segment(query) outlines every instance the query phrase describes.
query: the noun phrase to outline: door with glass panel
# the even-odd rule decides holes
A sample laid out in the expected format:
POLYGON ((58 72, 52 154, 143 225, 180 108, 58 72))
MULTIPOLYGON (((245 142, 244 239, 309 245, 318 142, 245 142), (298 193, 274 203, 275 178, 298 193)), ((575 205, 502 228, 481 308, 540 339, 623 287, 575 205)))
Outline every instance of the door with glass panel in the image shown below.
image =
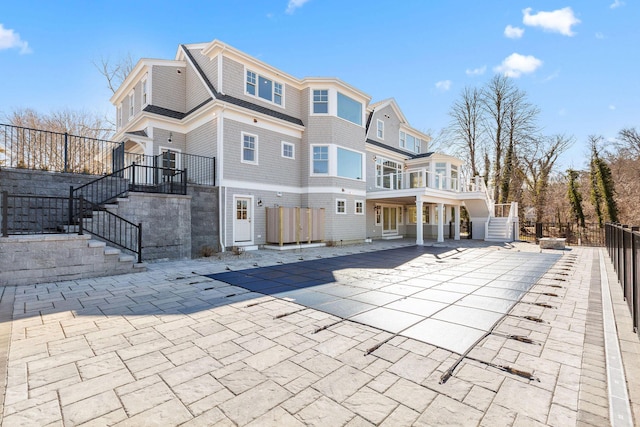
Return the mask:
POLYGON ((397 223, 398 213, 398 207, 388 207, 386 206, 382 208, 382 213, 383 235, 394 235, 398 233, 397 223))
POLYGON ((237 197, 235 200, 236 204, 235 208, 234 231, 234 242, 249 242, 252 240, 251 231, 251 198, 237 197))

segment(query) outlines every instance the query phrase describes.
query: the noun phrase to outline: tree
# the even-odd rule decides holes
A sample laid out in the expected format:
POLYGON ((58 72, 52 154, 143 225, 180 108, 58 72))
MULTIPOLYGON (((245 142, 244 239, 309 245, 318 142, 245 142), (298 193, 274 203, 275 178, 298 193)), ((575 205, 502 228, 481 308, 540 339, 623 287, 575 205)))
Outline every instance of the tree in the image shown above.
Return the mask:
POLYGON ((592 200, 596 209, 596 213, 599 225, 602 226, 605 218, 612 222, 618 222, 618 211, 617 204, 615 200, 615 186, 610 168, 606 161, 600 157, 598 146, 602 140, 602 136, 589 135, 589 139, 591 147, 591 154, 590 171, 592 190, 592 200))
POLYGON ((458 148, 458 151, 467 157, 472 177, 479 175, 479 171, 477 165, 481 143, 482 132, 481 123, 482 116, 481 93, 478 89, 474 88, 465 87, 461 93, 459 99, 453 104, 449 113, 451 120, 447 130, 452 137, 452 144, 458 148))
POLYGON ((527 153, 523 157, 523 164, 524 182, 526 183, 533 204, 536 211, 536 222, 542 222, 543 215, 549 182, 553 167, 559 155, 569 148, 573 142, 572 138, 567 137, 563 135, 555 135, 551 137, 540 137, 533 139, 527 153))
POLYGON ((134 68, 134 63, 131 55, 129 52, 127 55, 119 59, 114 63, 108 58, 101 57, 99 63, 94 61, 93 63, 101 75, 105 77, 107 83, 107 87, 111 90, 112 93, 115 93, 125 79, 134 68))
POLYGON ((634 128, 624 128, 619 132, 618 137, 618 141, 615 145, 619 152, 626 154, 636 159, 640 159, 640 133, 634 128))
POLYGON ((585 217, 582 206, 582 196, 579 190, 579 185, 577 181, 579 177, 579 172, 570 168, 567 172, 568 177, 567 194, 571 208, 572 216, 581 227, 585 227, 585 217))
POLYGON ((509 102, 515 90, 513 83, 509 78, 503 75, 497 75, 493 77, 482 91, 482 105, 485 116, 485 124, 488 136, 494 152, 493 165, 494 201, 500 200, 500 184, 502 180, 502 161, 505 133, 507 126, 507 115, 509 102))

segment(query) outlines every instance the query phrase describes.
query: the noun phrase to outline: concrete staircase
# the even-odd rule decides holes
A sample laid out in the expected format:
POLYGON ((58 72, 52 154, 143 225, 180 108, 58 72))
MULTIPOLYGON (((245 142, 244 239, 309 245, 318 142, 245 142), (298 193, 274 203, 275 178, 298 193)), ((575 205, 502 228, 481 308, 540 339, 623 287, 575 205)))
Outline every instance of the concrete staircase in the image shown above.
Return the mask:
POLYGON ((508 223, 508 217, 490 217, 487 229, 487 234, 485 237, 485 241, 505 242, 513 240, 509 237, 509 230, 507 229, 508 223))

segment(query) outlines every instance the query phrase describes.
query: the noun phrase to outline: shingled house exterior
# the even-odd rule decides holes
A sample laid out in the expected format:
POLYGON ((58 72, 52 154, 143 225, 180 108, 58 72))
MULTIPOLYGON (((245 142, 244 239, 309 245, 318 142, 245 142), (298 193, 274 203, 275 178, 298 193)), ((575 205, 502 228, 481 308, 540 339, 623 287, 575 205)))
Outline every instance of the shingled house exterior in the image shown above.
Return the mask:
MULTIPOLYGON (((423 244, 426 237, 443 241, 450 220, 455 224, 454 238, 459 238, 460 207, 465 205, 474 223, 473 238, 483 238, 492 209, 481 180, 461 182, 462 160, 453 157, 428 151, 430 137, 411 127, 394 99, 371 103, 370 95, 336 78, 311 77, 298 79, 215 39, 211 43, 180 45, 173 60, 141 59, 111 99, 117 114, 117 141, 125 141, 126 152, 154 156, 166 152, 216 157, 215 185, 219 187, 218 211, 209 213, 219 222, 219 245, 222 249, 236 247, 256 248, 267 243, 267 208, 279 207, 324 209, 324 231, 321 241, 348 243, 380 238, 415 237, 417 244, 423 244)), ((169 161, 178 163, 178 157, 169 157, 169 161)))

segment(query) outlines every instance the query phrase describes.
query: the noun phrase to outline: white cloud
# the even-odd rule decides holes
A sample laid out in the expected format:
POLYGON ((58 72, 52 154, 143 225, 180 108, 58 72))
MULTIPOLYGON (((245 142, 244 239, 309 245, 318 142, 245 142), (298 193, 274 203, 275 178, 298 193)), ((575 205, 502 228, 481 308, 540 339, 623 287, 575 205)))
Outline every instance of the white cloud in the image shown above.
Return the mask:
POLYGON ((567 112, 565 108, 563 108, 559 110, 558 113, 559 116, 566 116, 567 114, 567 112))
POLYGON ((286 11, 284 11, 288 14, 293 14, 296 9, 301 7, 310 0, 289 0, 286 11))
POLYGON ((21 40, 20 35, 16 33, 11 29, 5 29, 3 25, 4 24, 0 24, 0 50, 15 48, 20 49, 20 54, 27 54, 32 52, 28 45, 28 42, 21 40))
POLYGON ((626 5, 624 4, 626 3, 620 0, 614 0, 614 2, 609 6, 612 10, 613 9, 626 5))
POLYGON ((518 27, 514 27, 508 24, 504 31, 504 35, 508 38, 517 39, 522 37, 524 32, 524 29, 518 27))
POLYGON ((608 109, 614 111, 612 110, 616 110, 616 106, 614 105, 610 105, 609 104, 608 109))
POLYGON ((575 35, 571 27, 581 22, 581 21, 574 16, 573 10, 569 7, 549 12, 542 11, 535 14, 531 14, 532 8, 527 8, 523 10, 523 23, 528 26, 539 27, 546 31, 559 33, 567 36, 571 36, 575 35))
POLYGON ((517 53, 514 53, 504 59, 502 63, 494 68, 494 71, 501 73, 508 77, 518 78, 523 74, 531 73, 541 66, 543 62, 531 55, 521 55, 517 53))
POLYGON ((553 80, 559 77, 560 72, 559 71, 555 71, 555 72, 551 74, 542 80, 543 83, 545 83, 549 81, 553 80))
POLYGON ((596 32, 595 35, 596 39, 604 39, 605 37, 603 33, 601 32, 596 32))
POLYGON ((442 81, 438 81, 435 85, 437 89, 444 92, 449 90, 451 88, 452 82, 451 80, 444 80, 442 81))
POLYGON ((470 76, 479 75, 480 75, 484 74, 486 70, 486 66, 483 66, 478 68, 472 69, 468 69, 466 70, 466 74, 470 76))

